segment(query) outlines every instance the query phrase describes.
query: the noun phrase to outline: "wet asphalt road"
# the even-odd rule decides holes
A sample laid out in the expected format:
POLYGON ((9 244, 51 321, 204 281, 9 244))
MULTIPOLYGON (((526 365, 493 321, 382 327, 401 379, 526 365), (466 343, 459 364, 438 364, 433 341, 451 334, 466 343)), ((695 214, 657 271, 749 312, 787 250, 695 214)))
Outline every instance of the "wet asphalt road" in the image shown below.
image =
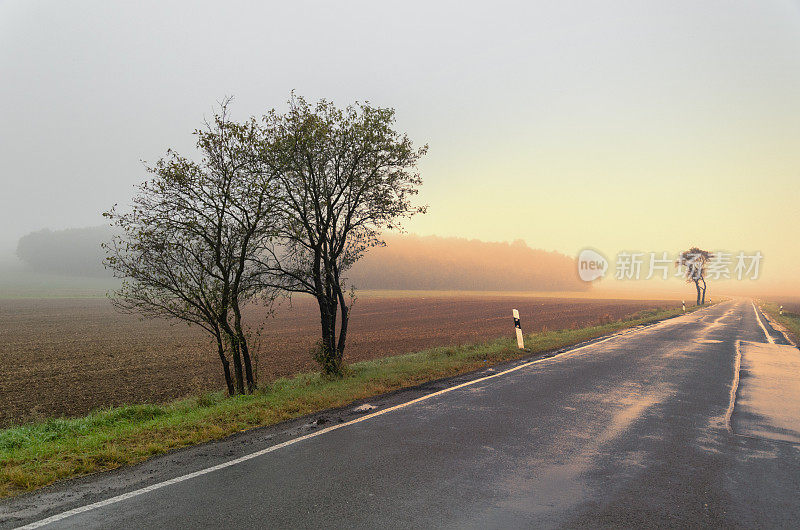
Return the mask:
MULTIPOLYGON (((796 374, 800 353, 761 316, 763 330, 750 300, 736 300, 580 348, 487 380, 483 380, 293 444, 246 461, 56 521, 47 528, 97 527, 110 528, 298 527, 445 528, 616 527, 798 527, 800 521, 800 399, 796 374), (735 406, 731 407, 732 386, 737 384, 735 406)), ((44 509, 36 503, 52 502, 53 494, 26 497, 0 509, 7 525, 26 523, 111 496, 107 492, 70 498, 69 486, 58 489, 60 504, 44 509), (26 519, 11 519, 19 507, 28 508, 26 519)), ((248 452, 264 449, 279 438, 249 439, 248 452)), ((177 476, 168 464, 159 462, 165 479, 177 476)), ((158 483, 160 470, 153 467, 147 484, 158 483)), ((192 458, 195 471, 205 465, 192 458)), ((114 494, 136 489, 121 487, 114 494)))

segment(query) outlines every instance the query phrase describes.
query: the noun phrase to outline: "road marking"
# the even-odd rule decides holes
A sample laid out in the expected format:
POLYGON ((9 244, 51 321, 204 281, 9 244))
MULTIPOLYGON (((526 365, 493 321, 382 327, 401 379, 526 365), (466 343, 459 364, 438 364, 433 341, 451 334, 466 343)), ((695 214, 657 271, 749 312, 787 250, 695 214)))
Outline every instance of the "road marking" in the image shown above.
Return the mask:
POLYGON ((775 330, 779 331, 783 336, 788 343, 793 346, 798 347, 794 340, 789 336, 787 331, 785 327, 780 323, 773 319, 769 313, 763 310, 762 313, 765 318, 775 330))
POLYGON ((761 319, 755 305, 754 301, 750 300, 759 325, 763 331, 767 339, 770 344, 775 344, 775 342, 768 332, 761 319))
POLYGON ((734 377, 731 385, 729 403, 725 416, 725 423, 727 430, 731 433, 733 433, 731 424, 732 414, 734 409, 736 396, 738 389, 740 375, 741 359, 741 353, 740 346, 741 340, 736 340, 735 345, 736 355, 734 371, 734 377))
POLYGON ((305 440, 394 411, 437 396, 491 379, 546 361, 593 346, 601 344, 612 339, 633 334, 660 325, 664 321, 616 333, 605 338, 585 345, 563 351, 552 356, 531 361, 501 372, 470 381, 451 387, 372 413, 360 417, 345 423, 337 424, 281 443, 217 465, 138 489, 90 504, 78 507, 17 528, 22 530, 39 528, 65 519, 69 517, 118 503, 125 500, 216 471, 230 467, 264 455, 305 440))

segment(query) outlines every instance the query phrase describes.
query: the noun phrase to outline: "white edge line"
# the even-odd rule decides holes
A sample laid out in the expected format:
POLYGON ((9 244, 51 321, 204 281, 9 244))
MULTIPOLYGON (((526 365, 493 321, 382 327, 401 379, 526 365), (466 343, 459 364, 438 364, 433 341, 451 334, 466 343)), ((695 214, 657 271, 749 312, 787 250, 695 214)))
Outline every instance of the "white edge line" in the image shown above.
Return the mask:
POLYGON ((728 431, 732 434, 731 420, 735 405, 736 396, 738 389, 740 376, 741 358, 742 357, 740 348, 741 340, 736 340, 735 345, 736 356, 734 370, 734 375, 730 390, 730 395, 729 404, 725 416, 725 424, 728 431))
POLYGON ((774 329, 780 332, 788 343, 795 347, 798 347, 796 343, 790 337, 785 327, 781 323, 776 321, 768 312, 762 310, 762 314, 765 318, 771 325, 774 329))
POLYGON ((760 317, 757 309, 755 305, 754 301, 750 300, 759 325, 763 331, 767 339, 770 344, 775 344, 775 341, 768 332, 762 321, 760 317))
POLYGON ((114 504, 147 493, 241 463, 308 439, 391 412, 434 397, 449 392, 507 374, 538 363, 554 359, 566 354, 575 352, 588 347, 597 345, 612 339, 642 331, 659 324, 664 321, 660 321, 649 325, 615 333, 603 339, 558 353, 552 356, 530 361, 504 371, 457 385, 372 413, 360 417, 345 423, 337 424, 281 443, 211 467, 203 469, 93 503, 62 512, 41 520, 19 527, 19 530, 36 529, 60 521, 69 517, 114 504))

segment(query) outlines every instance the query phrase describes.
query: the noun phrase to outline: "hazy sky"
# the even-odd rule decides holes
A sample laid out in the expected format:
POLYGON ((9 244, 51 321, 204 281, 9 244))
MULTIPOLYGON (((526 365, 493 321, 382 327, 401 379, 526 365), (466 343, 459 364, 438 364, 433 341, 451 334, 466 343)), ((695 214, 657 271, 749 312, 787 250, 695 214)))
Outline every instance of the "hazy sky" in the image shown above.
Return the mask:
POLYGON ((323 96, 343 105, 358 99, 396 108, 399 127, 431 149, 422 166, 425 183, 421 199, 430 205, 430 213, 407 224, 411 232, 496 240, 524 239, 530 246, 572 254, 589 245, 612 255, 620 250, 675 251, 694 243, 715 249, 763 251, 766 280, 792 279, 800 261, 795 235, 800 224, 800 5, 791 1, 481 2, 115 2, 0 0, 0 242, 9 243, 33 229, 99 225, 102 210, 129 200, 133 185, 145 177, 140 160, 156 160, 169 146, 188 153, 194 141, 190 133, 225 95, 235 95, 234 114, 241 117, 283 107, 292 89, 312 100, 323 96))

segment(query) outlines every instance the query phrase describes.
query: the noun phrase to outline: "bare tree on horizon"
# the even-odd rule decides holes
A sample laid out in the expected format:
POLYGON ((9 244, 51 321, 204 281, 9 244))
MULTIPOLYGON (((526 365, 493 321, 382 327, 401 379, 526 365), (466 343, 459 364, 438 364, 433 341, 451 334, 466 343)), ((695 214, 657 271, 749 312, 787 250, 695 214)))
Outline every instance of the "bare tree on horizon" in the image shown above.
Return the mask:
POLYGON ((705 274, 708 263, 714 256, 711 252, 695 247, 693 247, 688 250, 681 253, 675 265, 685 267, 684 275, 687 283, 694 283, 697 291, 696 305, 703 305, 705 302, 705 296, 707 287, 705 278, 705 274))

